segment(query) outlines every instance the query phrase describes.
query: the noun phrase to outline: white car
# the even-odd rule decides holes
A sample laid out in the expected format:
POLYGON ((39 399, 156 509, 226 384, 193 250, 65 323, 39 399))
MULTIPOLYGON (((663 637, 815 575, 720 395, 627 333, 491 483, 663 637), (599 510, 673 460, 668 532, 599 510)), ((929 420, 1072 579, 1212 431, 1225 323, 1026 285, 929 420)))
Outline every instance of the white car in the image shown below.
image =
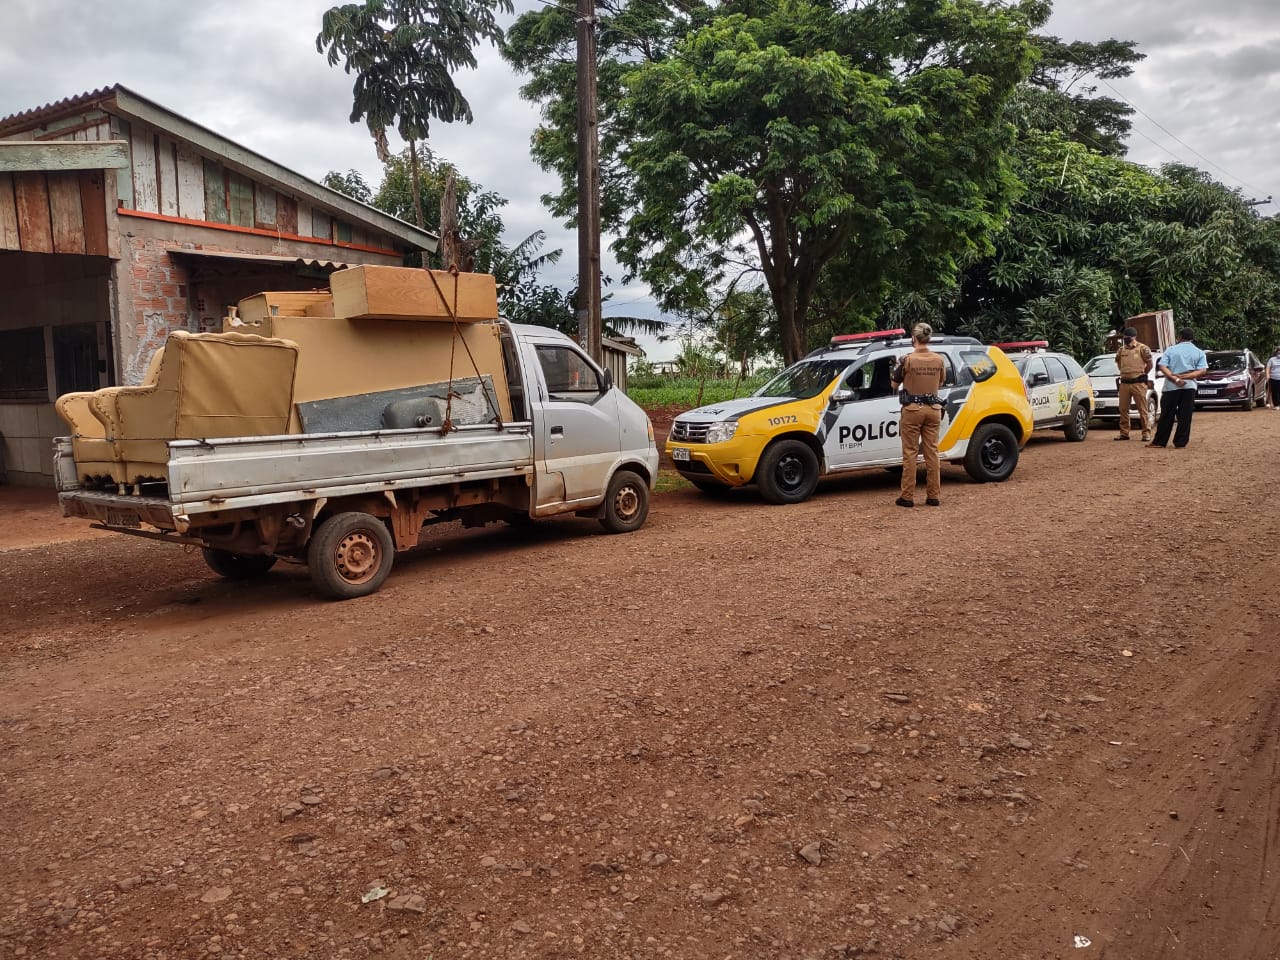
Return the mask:
MULTIPOLYGON (((1119 402, 1118 398, 1119 372, 1113 353, 1094 356, 1085 365, 1085 370, 1093 385, 1095 400, 1094 417, 1100 420, 1119 422, 1119 402)), ((1160 354, 1153 351, 1154 366, 1149 376, 1153 378, 1148 386, 1148 411, 1153 423, 1159 412, 1160 395, 1163 388, 1164 378, 1159 372, 1160 354)), ((1132 421, 1137 415, 1137 407, 1133 404, 1130 415, 1132 421)))

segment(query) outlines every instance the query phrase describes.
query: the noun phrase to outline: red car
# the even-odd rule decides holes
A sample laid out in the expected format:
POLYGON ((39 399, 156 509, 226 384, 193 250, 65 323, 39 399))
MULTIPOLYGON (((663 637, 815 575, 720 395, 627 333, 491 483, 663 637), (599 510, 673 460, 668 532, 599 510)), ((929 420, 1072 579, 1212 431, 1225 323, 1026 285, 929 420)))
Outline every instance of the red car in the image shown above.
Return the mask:
POLYGON ((1207 351, 1208 372, 1196 382, 1197 392, 1196 407, 1238 407, 1244 410, 1251 410, 1255 405, 1266 405, 1268 385, 1265 365, 1251 351, 1247 350, 1207 351))

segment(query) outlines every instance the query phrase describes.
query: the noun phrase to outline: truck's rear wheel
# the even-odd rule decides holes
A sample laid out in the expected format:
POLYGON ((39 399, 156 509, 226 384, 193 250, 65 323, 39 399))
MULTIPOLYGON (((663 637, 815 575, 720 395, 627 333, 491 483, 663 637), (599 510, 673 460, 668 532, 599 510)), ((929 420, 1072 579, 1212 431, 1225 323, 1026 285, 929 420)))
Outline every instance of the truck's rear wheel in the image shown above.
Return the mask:
POLYGON ((819 480, 819 470, 817 456, 807 444, 799 440, 789 439, 775 442, 766 450, 759 463, 756 473, 756 481, 765 499, 773 504, 790 504, 807 500, 813 493, 819 480))
POLYGON ((975 430, 965 456, 964 467, 971 478, 980 483, 1005 481, 1014 471, 1018 460, 1019 451, 1015 435, 1008 427, 998 423, 984 423, 975 430))
POLYGON ((369 595, 378 590, 390 572, 394 556, 394 545, 386 525, 376 517, 360 512, 349 512, 334 515, 322 523, 308 544, 307 559, 311 579, 320 592, 331 599, 349 599, 369 595))
POLYGON ((277 557, 260 554, 239 554, 220 549, 210 548, 202 548, 203 559, 211 570, 226 579, 235 581, 254 579, 265 575, 277 562, 277 557))
POLYGON ((620 470, 611 479, 605 498, 603 513, 600 518, 601 525, 610 533, 620 533, 631 532, 644 524, 649 510, 649 487, 642 477, 632 471, 620 470))

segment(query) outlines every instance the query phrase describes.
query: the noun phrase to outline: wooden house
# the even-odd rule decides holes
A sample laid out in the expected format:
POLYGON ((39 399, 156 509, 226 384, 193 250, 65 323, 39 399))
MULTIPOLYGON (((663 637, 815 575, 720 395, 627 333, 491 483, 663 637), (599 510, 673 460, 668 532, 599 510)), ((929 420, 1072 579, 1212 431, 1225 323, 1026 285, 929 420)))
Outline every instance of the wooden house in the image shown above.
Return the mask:
POLYGON ((408 256, 436 249, 436 236, 327 188, 118 85, 83 94, 0 119, 0 467, 10 483, 52 484, 52 438, 66 431, 54 413, 52 402, 60 393, 139 382, 155 349, 175 330, 217 330, 228 307, 261 290, 305 290, 325 285, 330 272, 357 263, 401 265, 408 256))

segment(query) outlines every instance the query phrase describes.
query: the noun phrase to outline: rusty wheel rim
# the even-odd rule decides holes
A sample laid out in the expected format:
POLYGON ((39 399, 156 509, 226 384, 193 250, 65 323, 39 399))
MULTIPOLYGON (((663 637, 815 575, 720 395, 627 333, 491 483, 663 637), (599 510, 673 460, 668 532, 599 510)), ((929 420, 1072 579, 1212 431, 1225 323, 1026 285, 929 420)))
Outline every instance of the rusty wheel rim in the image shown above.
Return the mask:
POLYGON ((381 563, 381 553, 379 545, 371 535, 363 531, 354 531, 343 538, 336 548, 335 557, 337 570, 344 580, 352 584, 361 584, 369 581, 376 575, 381 563))
POLYGON ((624 521, 630 521, 638 514, 640 507, 640 498, 634 487, 630 485, 624 485, 615 495, 613 504, 615 514, 624 521))

